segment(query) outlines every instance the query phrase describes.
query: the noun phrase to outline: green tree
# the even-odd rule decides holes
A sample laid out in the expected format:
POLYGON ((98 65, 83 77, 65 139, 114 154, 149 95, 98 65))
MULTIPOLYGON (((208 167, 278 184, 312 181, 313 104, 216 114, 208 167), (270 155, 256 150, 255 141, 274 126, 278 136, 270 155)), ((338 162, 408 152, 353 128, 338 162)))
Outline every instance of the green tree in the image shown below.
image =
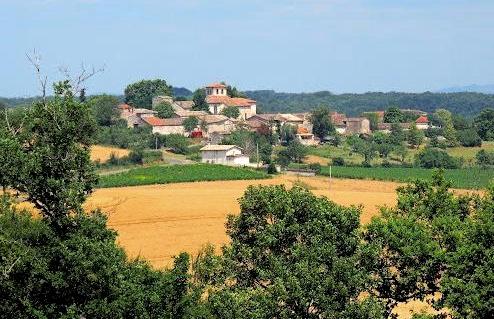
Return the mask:
POLYGON ((194 92, 193 97, 194 104, 193 109, 194 110, 200 110, 209 112, 209 106, 206 101, 206 94, 205 89, 198 89, 194 92))
POLYGON ((390 107, 385 111, 384 118, 384 122, 387 123, 403 123, 405 118, 403 112, 397 107, 390 107))
POLYGON ((391 125, 389 141, 391 144, 398 145, 402 145, 406 138, 406 135, 403 129, 399 123, 392 123, 391 125))
POLYGON ((167 84, 165 80, 159 79, 153 80, 143 80, 128 85, 124 92, 125 98, 125 102, 135 107, 151 109, 152 107, 152 99, 157 96, 165 95, 168 96, 172 96, 172 88, 167 84))
POLYGON ((235 119, 239 118, 240 114, 240 111, 238 107, 234 106, 226 106, 221 112, 221 114, 233 119, 235 119))
POLYGON ((296 138, 297 128, 293 125, 284 123, 281 127, 280 130, 280 137, 281 141, 284 145, 288 145, 292 140, 293 142, 296 138))
POLYGON ((461 160, 451 156, 445 151, 441 149, 437 148, 433 148, 427 147, 416 155, 415 161, 417 166, 425 168, 441 168, 452 169, 461 167, 461 160))
POLYGON ((304 158, 306 157, 308 152, 307 147, 303 145, 297 140, 294 140, 289 142, 287 147, 279 151, 277 157, 277 161, 282 167, 286 167, 292 162, 298 163, 302 163, 304 158))
POLYGON ((477 165, 482 166, 490 166, 494 165, 494 152, 488 152, 482 149, 483 150, 478 151, 475 157, 477 165))
POLYGON ((0 243, 0 269, 3 273, 0 277, 0 289, 3 293, 0 308, 3 317, 14 318, 181 318, 197 303, 189 293, 187 256, 180 255, 175 261, 175 265, 172 270, 157 271, 144 261, 129 260, 122 248, 116 243, 116 232, 106 227, 106 218, 102 213, 81 214, 70 217, 73 224, 70 231, 62 235, 58 234, 44 218, 34 218, 30 212, 17 210, 7 197, 1 197, 0 202, 0 228, 2 232, 0 243))
POLYGON ((330 134, 334 134, 336 132, 335 128, 330 119, 330 110, 326 107, 319 107, 312 112, 311 117, 311 122, 313 126, 312 131, 313 134, 318 137, 322 140, 325 137, 330 134))
POLYGON ((447 141, 449 146, 457 146, 458 144, 456 133, 456 131, 454 127, 453 118, 451 112, 447 110, 443 109, 437 109, 434 114, 436 118, 437 118, 439 122, 439 126, 441 127, 443 136, 445 137, 447 141))
POLYGON ((470 128, 471 129, 466 129, 457 131, 457 139, 460 145, 464 146, 465 147, 480 147, 482 144, 482 140, 478 134, 476 129, 470 128))
POLYGON ((474 120, 474 125, 480 137, 484 140, 494 140, 494 109, 490 108, 487 108, 482 110, 478 116, 474 120))
POLYGON ((483 199, 478 204, 476 211, 465 222, 462 235, 458 237, 457 247, 447 255, 448 268, 441 282, 441 292, 443 296, 439 306, 445 306, 452 310, 452 318, 494 318, 494 248, 492 244, 494 240, 494 188, 491 187, 483 199))
POLYGON ((169 118, 173 117, 174 113, 174 110, 171 104, 167 102, 162 102, 154 106, 154 110, 158 112, 157 115, 160 118, 169 118))
POLYGON ((416 127, 415 123, 412 123, 407 133, 407 141, 410 146, 414 148, 418 148, 423 142, 424 138, 424 133, 416 127))
POLYGON ((393 152, 395 154, 398 156, 402 164, 405 162, 406 157, 408 154, 408 150, 406 146, 402 144, 394 147, 393 152))
POLYGON ((363 265, 366 261, 360 248, 359 229, 359 217, 360 211, 357 207, 347 208, 339 206, 325 198, 315 196, 307 190, 297 187, 287 190, 282 186, 250 186, 240 200, 241 214, 228 216, 227 232, 231 239, 231 245, 224 249, 221 281, 214 284, 208 295, 208 300, 213 313, 222 318, 382 318, 382 309, 371 298, 360 298, 366 287, 369 277, 363 265))
POLYGON ((0 133, 0 185, 2 188, 3 193, 5 193, 6 189, 11 186, 15 185, 19 173, 19 169, 23 166, 24 157, 22 151, 21 145, 14 139, 2 137, 0 133))
POLYGON ((12 182, 12 187, 18 191, 25 194, 45 218, 63 228, 64 220, 70 214, 81 211, 81 205, 92 190, 97 180, 93 165, 89 156, 89 147, 96 131, 96 125, 88 104, 78 102, 74 97, 67 80, 54 85, 55 93, 54 98, 47 101, 42 100, 35 103, 29 111, 23 128, 22 135, 9 137, 17 140, 22 147, 23 158, 22 166, 16 168, 18 178, 12 182))
POLYGON ((105 94, 91 97, 88 102, 98 125, 103 126, 110 126, 114 124, 118 120, 120 116, 120 112, 118 108, 119 102, 117 98, 113 96, 105 94))
POLYGON ((371 166, 371 160, 375 157, 377 152, 375 144, 371 141, 365 140, 359 137, 354 135, 355 136, 351 136, 347 139, 347 143, 351 146, 352 151, 363 156, 364 160, 362 164, 364 166, 371 166))
POLYGON ((364 238, 368 245, 368 251, 377 253, 374 258, 368 258, 373 264, 371 273, 374 283, 369 291, 387 304, 387 315, 398 303, 416 299, 427 299, 437 309, 448 308, 448 314, 453 318, 489 318, 493 316, 493 304, 492 293, 494 285, 492 266, 494 261, 492 243, 494 239, 494 212, 493 189, 489 190, 483 197, 472 195, 455 196, 449 189, 451 184, 445 180, 442 173, 435 172, 432 181, 417 181, 412 184, 398 188, 398 200, 396 208, 384 208, 380 217, 375 217, 366 229, 364 238), (431 300, 430 296, 441 293, 439 300, 431 300))
MULTIPOLYGON (((237 97, 242 98, 246 98, 247 96, 242 92, 238 90, 237 89, 237 88, 233 86, 227 85, 227 95, 233 98, 237 97)), ((225 84, 223 81, 222 84, 225 84)))
POLYGON ((191 132, 195 130, 193 129, 196 129, 199 123, 199 121, 197 117, 193 116, 190 116, 184 120, 183 123, 183 124, 185 131, 190 133, 191 132))

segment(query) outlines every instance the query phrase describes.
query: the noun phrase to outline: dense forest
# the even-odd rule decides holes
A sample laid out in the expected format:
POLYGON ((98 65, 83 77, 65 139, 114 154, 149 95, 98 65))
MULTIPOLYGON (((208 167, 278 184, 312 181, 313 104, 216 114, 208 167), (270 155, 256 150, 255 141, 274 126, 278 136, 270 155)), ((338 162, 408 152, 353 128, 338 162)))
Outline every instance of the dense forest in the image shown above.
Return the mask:
POLYGON ((428 112, 432 112, 439 108, 444 108, 456 114, 460 114, 468 117, 476 115, 484 108, 494 106, 494 95, 468 92, 456 93, 434 93, 430 92, 420 93, 410 93, 390 92, 386 93, 376 92, 372 92, 361 94, 333 94, 328 91, 323 91, 311 93, 286 93, 276 92, 272 90, 245 91, 247 97, 257 100, 259 109, 263 112, 296 112, 309 111, 318 106, 325 105, 349 115, 358 115, 365 111, 374 110, 384 110, 391 106, 397 106, 401 108, 408 108, 419 109, 428 112))

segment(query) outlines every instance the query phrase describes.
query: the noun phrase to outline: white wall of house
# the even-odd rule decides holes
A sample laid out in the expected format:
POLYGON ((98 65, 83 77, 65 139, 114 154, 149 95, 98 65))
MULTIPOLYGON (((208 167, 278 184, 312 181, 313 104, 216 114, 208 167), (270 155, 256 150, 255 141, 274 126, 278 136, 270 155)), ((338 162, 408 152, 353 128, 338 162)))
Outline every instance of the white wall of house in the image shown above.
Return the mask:
POLYGON ((242 152, 240 148, 235 147, 228 150, 205 150, 201 151, 202 161, 203 163, 207 163, 229 165, 244 165, 249 163, 249 158, 246 156, 242 156, 242 152))
POLYGON ((427 130, 429 128, 429 124, 427 123, 417 123, 416 125, 417 129, 422 130, 427 130))

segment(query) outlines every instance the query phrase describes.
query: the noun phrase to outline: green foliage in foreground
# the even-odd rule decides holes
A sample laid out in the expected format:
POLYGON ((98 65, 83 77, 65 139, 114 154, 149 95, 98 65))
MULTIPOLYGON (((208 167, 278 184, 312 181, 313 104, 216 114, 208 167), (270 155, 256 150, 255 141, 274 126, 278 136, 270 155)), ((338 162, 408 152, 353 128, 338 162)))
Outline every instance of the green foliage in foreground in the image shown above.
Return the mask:
POLYGON ((364 292, 371 278, 366 266, 370 257, 363 248, 359 235, 359 222, 360 208, 355 207, 345 208, 323 197, 317 197, 309 191, 299 187, 288 190, 283 186, 250 186, 240 200, 241 214, 228 216, 227 231, 232 244, 224 248, 222 256, 214 257, 203 253, 194 268, 197 272, 195 278, 206 287, 210 287, 207 300, 210 311, 218 318, 286 318, 382 318, 383 308, 374 298, 358 298, 364 292))
MULTIPOLYGON (((332 176, 342 178, 364 179, 385 180, 401 182, 411 182, 417 179, 431 180, 434 170, 419 168, 406 168, 362 167, 356 167, 332 166, 332 176)), ((490 181, 494 179, 494 169, 469 168, 467 169, 448 169, 444 170, 444 175, 446 179, 452 183, 452 187, 456 188, 473 189, 486 188, 490 181)), ((320 174, 329 176, 329 167, 323 167, 320 174)))
POLYGON ((221 165, 199 164, 194 164, 190 165, 160 166, 133 169, 127 172, 111 175, 101 176, 98 187, 118 187, 157 184, 177 183, 182 182, 210 181, 225 180, 242 180, 261 179, 269 177, 265 173, 243 168, 225 166, 221 165))

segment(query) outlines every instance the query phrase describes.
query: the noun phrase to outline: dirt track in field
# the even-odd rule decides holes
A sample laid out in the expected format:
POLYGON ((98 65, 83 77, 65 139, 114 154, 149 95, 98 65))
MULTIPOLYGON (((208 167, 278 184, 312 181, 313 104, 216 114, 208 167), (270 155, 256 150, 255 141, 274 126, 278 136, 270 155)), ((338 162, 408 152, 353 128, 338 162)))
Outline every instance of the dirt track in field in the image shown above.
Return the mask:
POLYGON ((270 180, 203 182, 102 189, 97 189, 86 205, 88 209, 99 207, 109 215, 109 226, 119 232, 119 242, 131 256, 142 256, 149 260, 155 267, 170 266, 174 255, 184 251, 194 254, 206 243, 221 245, 227 243, 224 224, 229 213, 239 213, 237 199, 241 196, 249 184, 284 184, 290 187, 297 181, 306 184, 316 195, 324 195, 342 205, 363 205, 362 223, 366 223, 378 213, 378 206, 395 204, 395 189, 400 184, 388 182, 352 180, 347 179, 333 180, 330 185, 328 177, 300 177, 283 175, 270 180))

